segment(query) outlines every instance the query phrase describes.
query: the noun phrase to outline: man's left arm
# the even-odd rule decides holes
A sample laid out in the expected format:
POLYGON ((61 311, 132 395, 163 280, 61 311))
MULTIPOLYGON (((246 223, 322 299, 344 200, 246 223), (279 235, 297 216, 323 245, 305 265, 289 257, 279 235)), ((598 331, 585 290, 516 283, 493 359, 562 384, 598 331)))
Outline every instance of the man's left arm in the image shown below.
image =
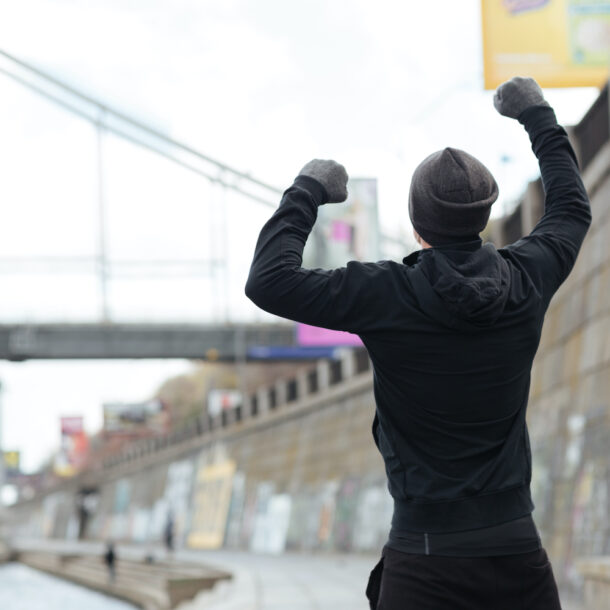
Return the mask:
POLYGON ((347 175, 344 168, 335 162, 315 160, 305 166, 291 187, 284 192, 280 205, 260 233, 245 290, 246 295, 263 310, 282 317, 320 327, 357 333, 374 328, 380 321, 379 311, 374 302, 378 298, 381 264, 350 261, 347 266, 331 270, 301 268, 304 246, 317 218, 318 205, 343 202, 347 197, 347 175))

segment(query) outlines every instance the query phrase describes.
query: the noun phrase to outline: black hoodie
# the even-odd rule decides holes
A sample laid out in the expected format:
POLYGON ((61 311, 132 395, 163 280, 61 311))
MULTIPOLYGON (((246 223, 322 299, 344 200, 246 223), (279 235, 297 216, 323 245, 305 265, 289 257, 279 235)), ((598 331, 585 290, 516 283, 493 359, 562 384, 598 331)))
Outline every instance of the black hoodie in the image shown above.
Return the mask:
POLYGON ((404 258, 401 264, 390 260, 373 263, 349 262, 346 267, 330 270, 301 268, 303 247, 317 217, 317 207, 328 200, 324 187, 311 177, 299 176, 283 196, 280 206, 260 232, 245 294, 261 308, 282 317, 322 327, 358 333, 373 362, 376 411, 372 433, 385 462, 389 488, 395 502, 393 529, 397 531, 444 533, 493 526, 530 514, 534 507, 530 496, 531 456, 525 417, 532 366, 549 300, 571 270, 591 220, 589 203, 568 138, 549 107, 532 107, 519 116, 531 138, 533 149, 539 160, 546 195, 544 215, 530 235, 500 250, 478 239, 420 250, 404 258))

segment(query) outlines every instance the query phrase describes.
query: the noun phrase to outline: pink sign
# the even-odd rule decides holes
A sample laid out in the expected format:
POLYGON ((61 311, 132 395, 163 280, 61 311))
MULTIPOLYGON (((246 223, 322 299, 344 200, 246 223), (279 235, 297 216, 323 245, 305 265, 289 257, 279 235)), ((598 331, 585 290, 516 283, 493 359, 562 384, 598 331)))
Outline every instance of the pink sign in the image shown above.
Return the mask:
POLYGON ((362 346, 363 344, 360 338, 355 334, 343 331, 338 331, 326 329, 305 324, 299 323, 297 326, 297 343, 301 346, 341 346, 345 345, 354 346, 362 346))
POLYGON ((352 237, 352 229, 351 225, 343 221, 339 220, 333 220, 331 224, 331 235, 333 240, 337 242, 344 242, 350 245, 352 237))
POLYGON ((82 433, 84 428, 83 423, 83 416, 76 416, 72 417, 60 417, 61 429, 61 434, 73 435, 82 433))

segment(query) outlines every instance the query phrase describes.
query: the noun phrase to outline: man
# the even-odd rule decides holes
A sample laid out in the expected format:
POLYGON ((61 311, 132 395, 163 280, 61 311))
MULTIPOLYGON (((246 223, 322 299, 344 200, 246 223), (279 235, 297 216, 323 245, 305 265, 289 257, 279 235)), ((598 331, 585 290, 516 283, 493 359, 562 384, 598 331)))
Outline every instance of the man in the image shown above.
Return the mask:
POLYGON ((172 555, 174 548, 174 518, 172 510, 169 510, 166 521, 164 529, 164 541, 166 549, 168 554, 172 555))
POLYGON ((346 200, 346 169, 333 161, 310 161, 284 194, 280 206, 261 231, 246 288, 246 295, 264 310, 295 321, 359 334, 373 362, 376 408, 372 434, 385 462, 389 490, 395 501, 390 537, 366 587, 371 606, 380 610, 416 609, 556 609, 560 604, 552 568, 531 517, 534 506, 530 497, 531 455, 525 417, 532 364, 539 342, 544 316, 553 294, 570 273, 591 221, 590 207, 570 143, 535 80, 517 77, 499 87, 493 102, 499 113, 524 124, 539 162, 546 196, 544 214, 531 234, 502 249, 481 241, 479 233, 485 227, 499 190, 493 176, 481 163, 464 151, 448 148, 427 157, 414 172, 409 195, 409 215, 422 248, 398 262, 356 263, 332 270, 301 268, 303 247, 315 221, 318 205, 346 200))
POLYGON ((109 540, 106 546, 106 551, 104 555, 104 562, 108 569, 108 580, 110 584, 114 584, 116 579, 116 554, 113 541, 109 540))

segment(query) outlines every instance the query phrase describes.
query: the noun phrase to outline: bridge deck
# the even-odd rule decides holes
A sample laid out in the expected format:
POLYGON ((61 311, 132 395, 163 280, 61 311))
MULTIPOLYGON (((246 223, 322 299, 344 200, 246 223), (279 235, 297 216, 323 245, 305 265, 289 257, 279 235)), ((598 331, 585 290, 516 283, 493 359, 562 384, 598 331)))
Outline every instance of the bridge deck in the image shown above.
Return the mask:
POLYGON ((246 356, 256 346, 293 346, 295 342, 294 326, 290 324, 245 325, 219 324, 198 325, 194 324, 114 324, 91 323, 87 324, 56 324, 0 325, 0 359, 17 361, 31 359, 107 359, 130 358, 168 358, 207 359, 223 361, 234 360, 240 356, 246 356))

